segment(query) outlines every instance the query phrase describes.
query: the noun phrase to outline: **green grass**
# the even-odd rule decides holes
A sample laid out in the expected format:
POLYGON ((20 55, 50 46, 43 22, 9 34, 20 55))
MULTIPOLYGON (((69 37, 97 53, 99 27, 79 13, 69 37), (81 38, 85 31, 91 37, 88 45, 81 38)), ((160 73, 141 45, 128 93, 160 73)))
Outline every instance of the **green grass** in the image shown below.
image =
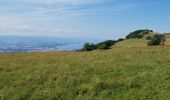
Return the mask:
POLYGON ((164 44, 169 45, 170 45, 170 35, 166 35, 166 43, 164 44))
POLYGON ((126 40, 115 45, 112 49, 104 51, 82 52, 58 52, 36 53, 29 53, 7 54, 0 54, 0 100, 170 100, 170 45, 161 46, 147 47, 144 40, 126 40))
POLYGON ((147 40, 143 39, 128 39, 121 42, 118 42, 117 44, 113 46, 115 48, 120 47, 118 48, 125 47, 129 47, 127 48, 134 47, 146 47, 147 45, 147 40))

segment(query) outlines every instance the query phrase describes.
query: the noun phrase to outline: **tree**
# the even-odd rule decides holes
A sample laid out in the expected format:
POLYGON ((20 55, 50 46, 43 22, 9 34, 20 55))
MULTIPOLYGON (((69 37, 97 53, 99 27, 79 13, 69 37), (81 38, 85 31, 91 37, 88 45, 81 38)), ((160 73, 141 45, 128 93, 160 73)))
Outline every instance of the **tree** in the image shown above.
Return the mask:
POLYGON ((150 40, 150 42, 149 40, 147 45, 149 46, 158 45, 164 45, 165 40, 165 36, 162 34, 155 34, 150 40))
POLYGON ((151 36, 147 36, 146 38, 147 40, 151 40, 153 38, 151 36))
POLYGON ((88 43, 85 43, 83 49, 83 51, 91 51, 96 49, 96 46, 92 43, 93 44, 88 43))
POLYGON ((115 43, 125 40, 123 38, 119 38, 119 39, 115 41, 115 43))
POLYGON ((154 33, 152 32, 154 31, 146 29, 144 30, 137 30, 128 34, 126 37, 126 39, 135 38, 141 38, 145 35, 150 33, 150 32, 154 33))
POLYGON ((106 40, 106 41, 98 43, 97 45, 96 43, 96 46, 106 44, 106 46, 111 46, 116 42, 113 40, 106 40))
POLYGON ((166 42, 165 36, 161 38, 161 45, 165 45, 165 40, 166 42))
POLYGON ((115 41, 113 40, 106 40, 106 41, 98 43, 99 44, 96 44, 97 49, 102 49, 107 50, 105 49, 110 49, 111 46, 115 44, 115 41))
POLYGON ((79 50, 76 51, 92 51, 96 49, 100 49, 104 50, 112 48, 111 47, 111 46, 120 41, 123 41, 125 39, 121 38, 115 41, 116 40, 106 40, 106 41, 95 44, 91 43, 85 43, 83 48, 79 50))

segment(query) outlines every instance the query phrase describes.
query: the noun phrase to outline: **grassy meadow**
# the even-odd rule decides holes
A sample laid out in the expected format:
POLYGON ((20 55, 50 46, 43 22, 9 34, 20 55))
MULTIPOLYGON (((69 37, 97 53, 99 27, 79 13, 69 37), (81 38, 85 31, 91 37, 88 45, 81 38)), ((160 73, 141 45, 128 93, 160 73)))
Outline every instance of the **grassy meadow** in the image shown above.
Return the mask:
POLYGON ((6 54, 0 54, 0 100, 170 100, 170 36, 167 36, 167 41, 165 46, 158 46, 146 47, 147 40, 131 39, 120 42, 115 45, 109 50, 98 50, 90 52, 64 52, 28 53, 6 54))

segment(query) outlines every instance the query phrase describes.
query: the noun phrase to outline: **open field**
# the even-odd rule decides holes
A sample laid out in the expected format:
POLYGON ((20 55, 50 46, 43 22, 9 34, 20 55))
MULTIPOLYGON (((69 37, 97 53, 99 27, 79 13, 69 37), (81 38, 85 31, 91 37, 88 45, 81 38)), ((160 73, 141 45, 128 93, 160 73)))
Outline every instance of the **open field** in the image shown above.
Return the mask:
POLYGON ((90 52, 58 52, 36 53, 29 53, 7 54, 0 54, 0 100, 76 100, 141 100, 170 100, 170 40, 170 36, 167 36, 167 41, 165 46, 160 46, 146 47, 146 40, 126 40, 119 43, 112 47, 112 49, 104 51, 100 51, 98 50, 90 52))

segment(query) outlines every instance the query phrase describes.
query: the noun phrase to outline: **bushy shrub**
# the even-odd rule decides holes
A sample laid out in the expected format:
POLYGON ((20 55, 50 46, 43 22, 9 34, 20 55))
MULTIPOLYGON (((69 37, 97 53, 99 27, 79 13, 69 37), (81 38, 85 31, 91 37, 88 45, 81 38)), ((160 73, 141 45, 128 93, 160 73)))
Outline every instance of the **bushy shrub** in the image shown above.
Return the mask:
POLYGON ((151 36, 147 36, 146 38, 147 40, 151 40, 153 38, 151 36))
POLYGON ((93 44, 87 43, 85 43, 83 49, 79 50, 76 51, 92 51, 96 49, 104 49, 102 50, 110 49, 111 46, 115 44, 115 41, 113 40, 106 40, 106 41, 98 43, 99 44, 95 44, 91 43, 93 44))
POLYGON ((87 43, 85 43, 83 48, 82 51, 91 51, 96 49, 96 46, 92 43, 93 44, 87 43))
POLYGON ((75 50, 78 51, 92 51, 96 49, 102 49, 103 50, 110 49, 112 45, 116 44, 115 43, 125 40, 122 38, 119 39, 115 41, 116 40, 106 40, 106 41, 95 44, 91 43, 92 44, 88 43, 85 43, 83 48, 79 50, 75 50))
POLYGON ((147 45, 149 46, 158 45, 162 44, 163 46, 165 41, 165 36, 161 34, 155 34, 150 40, 150 42, 149 40, 147 45))
POLYGON ((126 39, 120 38, 119 39, 114 42, 116 43, 124 40, 126 39))
POLYGON ((111 46, 116 42, 114 40, 106 40, 106 41, 98 43, 99 44, 96 44, 97 48, 100 44, 101 45, 105 44, 107 46, 111 46))

